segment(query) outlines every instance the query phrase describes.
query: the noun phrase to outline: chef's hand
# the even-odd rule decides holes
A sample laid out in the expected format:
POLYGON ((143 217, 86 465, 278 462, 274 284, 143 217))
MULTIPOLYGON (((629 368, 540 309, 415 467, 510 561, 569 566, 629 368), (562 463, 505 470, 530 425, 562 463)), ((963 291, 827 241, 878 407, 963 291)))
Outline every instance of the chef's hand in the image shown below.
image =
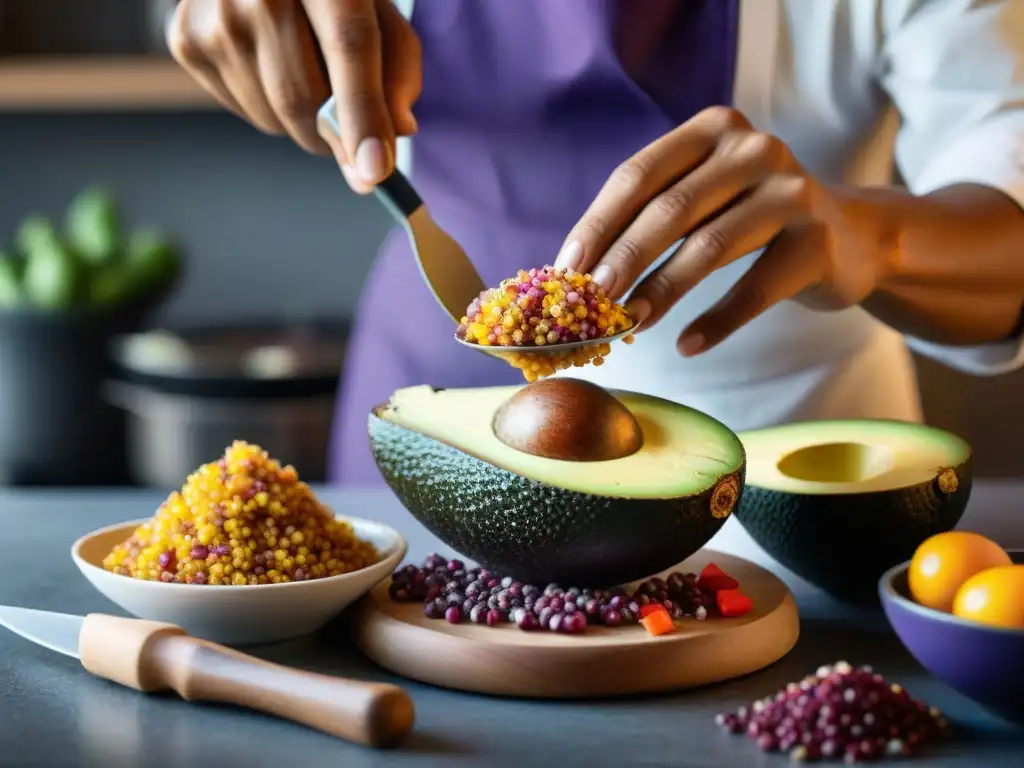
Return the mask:
POLYGON ((307 151, 324 155, 332 151, 352 189, 364 194, 390 174, 394 167, 395 137, 413 134, 417 128, 411 109, 421 90, 420 45, 415 33, 390 0, 180 0, 168 29, 168 44, 175 59, 224 106, 269 135, 288 135, 307 151), (317 122, 317 110, 332 92, 336 96, 342 141, 317 122))
POLYGON ((681 238, 686 238, 676 252, 633 290, 627 309, 647 327, 658 321, 672 306, 712 272, 767 245, 767 249, 727 295, 680 333, 678 348, 687 357, 705 351, 777 303, 793 298, 819 309, 840 309, 859 303, 872 292, 887 257, 885 226, 862 214, 856 200, 815 180, 794 158, 788 147, 774 136, 756 132, 739 112, 716 106, 705 111, 640 151, 616 170, 566 240, 556 265, 587 271, 616 299, 625 294, 651 264, 681 238))

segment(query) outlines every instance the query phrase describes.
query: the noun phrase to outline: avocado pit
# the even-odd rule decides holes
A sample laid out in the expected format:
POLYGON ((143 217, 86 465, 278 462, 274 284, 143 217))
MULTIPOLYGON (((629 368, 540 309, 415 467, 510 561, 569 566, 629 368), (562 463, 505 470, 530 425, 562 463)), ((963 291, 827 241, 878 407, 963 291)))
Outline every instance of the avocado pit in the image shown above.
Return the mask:
POLYGON ((643 446, 643 433, 639 423, 631 411, 608 391, 590 382, 568 378, 553 378, 535 382, 520 389, 497 410, 492 422, 493 433, 505 446, 542 458, 581 462, 607 461, 627 457, 637 452, 643 446))

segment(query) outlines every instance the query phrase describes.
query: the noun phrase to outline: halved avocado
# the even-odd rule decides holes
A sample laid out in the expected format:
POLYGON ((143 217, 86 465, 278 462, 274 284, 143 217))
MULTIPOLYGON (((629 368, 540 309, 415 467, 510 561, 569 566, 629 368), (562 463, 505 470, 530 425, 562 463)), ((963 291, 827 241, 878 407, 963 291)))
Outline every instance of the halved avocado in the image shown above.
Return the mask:
POLYGON ((544 383, 521 386, 439 390, 423 385, 398 390, 387 403, 375 408, 369 418, 370 447, 385 480, 412 514, 446 544, 485 567, 531 582, 595 587, 628 582, 668 568, 697 551, 719 530, 742 492, 745 463, 743 448, 735 434, 715 419, 690 408, 663 399, 627 392, 610 393, 634 416, 643 438, 631 454, 605 460, 573 460, 550 458, 511 447, 495 435, 495 417, 514 396, 544 383))
POLYGON ((746 487, 736 515, 746 530, 779 563, 838 598, 874 600, 878 579, 886 569, 911 558, 918 545, 931 535, 954 528, 963 514, 972 486, 972 453, 969 444, 953 434, 921 424, 876 420, 800 422, 740 433, 748 461, 746 487))

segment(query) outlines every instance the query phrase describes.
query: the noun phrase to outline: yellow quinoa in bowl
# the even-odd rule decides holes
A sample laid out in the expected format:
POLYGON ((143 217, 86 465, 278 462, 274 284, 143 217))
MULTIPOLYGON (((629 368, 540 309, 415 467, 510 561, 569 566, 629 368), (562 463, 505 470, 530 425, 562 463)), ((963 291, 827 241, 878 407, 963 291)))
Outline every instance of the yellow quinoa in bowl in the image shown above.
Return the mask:
POLYGON ((291 466, 283 466, 258 446, 236 440, 219 460, 202 466, 162 503, 153 518, 137 528, 127 540, 115 547, 103 561, 104 570, 136 579, 202 585, 260 585, 309 580, 350 573, 379 561, 379 555, 372 544, 358 539, 349 523, 338 519, 316 497, 291 466))

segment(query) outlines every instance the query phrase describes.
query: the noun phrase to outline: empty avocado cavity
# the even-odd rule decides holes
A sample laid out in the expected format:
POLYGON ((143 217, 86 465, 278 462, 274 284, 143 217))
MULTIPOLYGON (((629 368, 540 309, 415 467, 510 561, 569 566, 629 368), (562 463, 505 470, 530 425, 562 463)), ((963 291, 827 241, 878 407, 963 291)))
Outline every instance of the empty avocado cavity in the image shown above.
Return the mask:
POLYGON ((864 483, 893 469, 895 454, 887 446, 862 443, 847 442, 817 444, 798 449, 782 457, 777 463, 778 471, 788 477, 809 482, 844 483, 864 483))
POLYGON ((891 421, 849 420, 797 423, 746 432, 740 434, 749 460, 748 485, 778 492, 816 495, 839 494, 866 494, 904 489, 935 480, 942 469, 958 466, 970 457, 970 448, 962 439, 945 431, 919 424, 891 421))

